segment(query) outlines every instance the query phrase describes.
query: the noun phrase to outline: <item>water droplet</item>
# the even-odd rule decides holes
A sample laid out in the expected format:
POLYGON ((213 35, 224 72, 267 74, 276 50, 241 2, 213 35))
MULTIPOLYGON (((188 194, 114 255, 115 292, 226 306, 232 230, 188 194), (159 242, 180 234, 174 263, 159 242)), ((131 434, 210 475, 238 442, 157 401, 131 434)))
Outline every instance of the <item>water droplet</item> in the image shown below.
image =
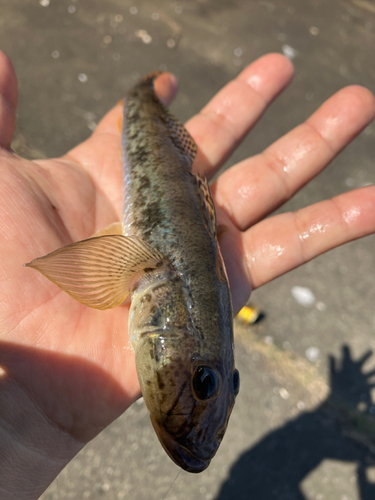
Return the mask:
POLYGON ((130 14, 135 15, 138 13, 138 8, 134 6, 131 6, 129 10, 130 14))
POLYGON ((39 0, 39 4, 44 7, 48 7, 50 4, 50 0, 39 0))
POLYGON ((182 8, 181 6, 176 6, 175 9, 175 13, 177 14, 181 14, 183 9, 182 8))
POLYGON ((234 55, 237 57, 241 57, 243 53, 243 51, 241 47, 237 47, 234 51, 234 55))
POLYGON ((151 16, 152 20, 156 21, 159 20, 160 15, 158 14, 160 13, 155 13, 157 12, 153 13, 152 14, 151 16))
POLYGON ((171 39, 168 39, 167 41, 167 45, 169 48, 173 48, 177 45, 176 44, 175 40, 171 39))
POLYGON ((74 5, 70 5, 68 8, 68 12, 71 14, 75 13, 76 11, 76 7, 74 5))
POLYGON ((107 44, 108 44, 112 42, 112 37, 110 35, 106 35, 105 37, 104 35, 103 42, 107 44))
POLYGON ((320 301, 316 303, 316 307, 319 311, 324 312, 327 308, 326 304, 320 301))
POLYGON ((53 51, 51 55, 53 57, 51 58, 57 59, 61 56, 60 55, 59 51, 55 50, 56 51, 53 51))
POLYGON ((318 30, 320 29, 314 26, 311 26, 309 29, 310 34, 314 36, 317 36, 318 35, 320 30, 318 30))
POLYGON ((116 16, 115 14, 115 20, 117 23, 121 23, 123 20, 123 16, 121 14, 117 14, 116 16))
POLYGON ((78 76, 79 81, 84 82, 82 83, 87 82, 88 78, 86 74, 82 73, 81 72, 78 76))

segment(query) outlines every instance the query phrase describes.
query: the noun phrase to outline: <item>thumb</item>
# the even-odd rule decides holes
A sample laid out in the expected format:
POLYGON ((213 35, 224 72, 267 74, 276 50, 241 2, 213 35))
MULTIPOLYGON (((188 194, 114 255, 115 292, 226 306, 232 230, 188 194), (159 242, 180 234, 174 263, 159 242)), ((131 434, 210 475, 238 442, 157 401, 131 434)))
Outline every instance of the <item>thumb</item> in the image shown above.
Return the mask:
POLYGON ((7 56, 0 50, 0 147, 9 148, 15 130, 16 120, 16 108, 18 100, 18 87, 16 75, 12 64, 7 56))

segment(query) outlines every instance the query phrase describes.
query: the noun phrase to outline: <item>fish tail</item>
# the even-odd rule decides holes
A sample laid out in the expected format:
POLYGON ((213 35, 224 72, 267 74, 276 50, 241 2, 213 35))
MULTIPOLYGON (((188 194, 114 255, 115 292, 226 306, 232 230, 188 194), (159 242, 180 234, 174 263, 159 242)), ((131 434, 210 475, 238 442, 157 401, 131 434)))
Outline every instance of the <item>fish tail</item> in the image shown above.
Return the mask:
POLYGON ((141 85, 142 84, 149 85, 153 87, 154 80, 164 72, 160 71, 155 71, 150 73, 140 80, 141 85))

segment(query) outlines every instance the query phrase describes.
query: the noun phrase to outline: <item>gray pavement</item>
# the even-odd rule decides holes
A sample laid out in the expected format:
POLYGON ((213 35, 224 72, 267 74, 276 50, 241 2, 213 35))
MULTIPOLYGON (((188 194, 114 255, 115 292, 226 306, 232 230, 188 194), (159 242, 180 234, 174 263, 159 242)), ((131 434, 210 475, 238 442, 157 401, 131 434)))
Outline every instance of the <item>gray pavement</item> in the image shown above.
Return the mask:
MULTIPOLYGON (((236 324, 237 364, 241 374, 241 389, 223 444, 208 470, 197 476, 180 471, 163 452, 151 427, 147 411, 141 399, 91 443, 71 462, 43 496, 42 500, 63 499, 227 499, 366 500, 375 499, 375 405, 373 391, 366 374, 374 367, 375 331, 375 237, 371 236, 333 251, 255 291, 252 299, 265 313, 264 319, 252 328, 236 324), (309 306, 300 305, 291 293, 294 286, 308 288, 314 295, 309 306), (372 355, 362 357, 370 349, 372 355)), ((20 82, 20 101, 14 149, 28 158, 59 155, 89 135, 100 118, 140 76, 158 68, 172 70, 180 79, 181 91, 171 109, 182 119, 187 119, 247 64, 269 51, 283 52, 292 58, 296 72, 294 82, 268 111, 227 165, 254 154, 308 117, 330 95, 347 84, 363 84, 375 92, 375 3, 370 0, 304 0, 277 1, 209 0, 167 2, 159 0, 0 0, 0 46, 13 60, 20 82)), ((279 211, 293 210, 375 181, 375 127, 373 123, 322 173, 279 211)))

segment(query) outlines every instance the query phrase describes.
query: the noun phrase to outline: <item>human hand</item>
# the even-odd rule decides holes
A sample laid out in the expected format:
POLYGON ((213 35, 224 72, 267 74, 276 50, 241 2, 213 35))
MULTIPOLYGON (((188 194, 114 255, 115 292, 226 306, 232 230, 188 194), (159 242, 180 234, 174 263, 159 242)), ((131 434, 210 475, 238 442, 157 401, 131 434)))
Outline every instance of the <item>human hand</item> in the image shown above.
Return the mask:
MULTIPOLYGON (((1 381, 3 403, 0 407, 0 420, 6 421, 12 430, 7 450, 20 441, 20 427, 13 425, 15 412, 20 408, 33 417, 28 425, 35 438, 29 446, 41 447, 49 464, 44 463, 44 479, 37 475, 34 479, 42 489, 85 443, 124 411, 139 394, 134 358, 127 336, 128 305, 107 311, 90 309, 76 302, 41 275, 24 268, 22 264, 72 242, 90 237, 93 233, 120 218, 122 211, 122 173, 118 124, 122 110, 119 104, 105 116, 93 135, 62 158, 29 162, 18 157, 8 149, 14 127, 17 95, 15 76, 5 57, 0 57, 0 130, 2 181, 0 188, 0 211, 1 257, 3 272, 1 304, 0 365, 4 371, 1 381)), ((333 96, 305 123, 271 146, 261 155, 248 159, 222 174, 212 187, 219 222, 229 227, 220 242, 230 280, 235 312, 248 300, 252 285, 257 287, 329 249, 375 230, 375 187, 369 186, 304 209, 294 214, 284 214, 261 221, 313 177, 373 118, 375 110, 374 97, 362 87, 347 87, 333 96)), ((261 58, 242 72, 237 79, 227 85, 187 126, 200 149, 193 169, 211 177, 255 123, 270 102, 292 78, 292 66, 284 57, 274 54, 261 58)), ((156 82, 156 92, 167 104, 176 90, 176 81, 164 74, 156 82)), ((23 435, 30 439, 27 425, 23 435)))

